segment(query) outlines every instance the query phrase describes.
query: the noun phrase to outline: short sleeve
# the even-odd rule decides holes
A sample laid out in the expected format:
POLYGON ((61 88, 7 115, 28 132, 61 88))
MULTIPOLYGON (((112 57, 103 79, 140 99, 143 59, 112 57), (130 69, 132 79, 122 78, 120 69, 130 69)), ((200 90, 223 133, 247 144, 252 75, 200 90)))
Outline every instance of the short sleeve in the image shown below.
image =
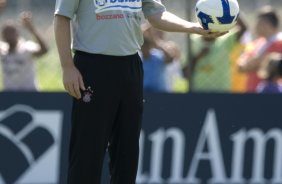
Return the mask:
POLYGON ((1 41, 0 42, 0 56, 1 56, 5 55, 8 51, 8 45, 5 43, 1 41))
POLYGON ((55 15, 60 15, 68 17, 72 19, 73 18, 75 14, 79 4, 79 0, 56 0, 55 13, 55 15))
POLYGON ((142 10, 145 16, 146 17, 166 11, 165 7, 162 3, 161 0, 143 0, 142 3, 142 10))

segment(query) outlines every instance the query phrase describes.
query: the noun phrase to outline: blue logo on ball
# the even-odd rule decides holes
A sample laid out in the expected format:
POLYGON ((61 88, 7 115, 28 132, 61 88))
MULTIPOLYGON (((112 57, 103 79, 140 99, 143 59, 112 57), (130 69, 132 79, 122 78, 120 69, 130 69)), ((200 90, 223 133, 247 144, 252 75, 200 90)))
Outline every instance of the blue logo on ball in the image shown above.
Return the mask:
POLYGON ((208 29, 209 29, 208 25, 210 24, 208 23, 214 23, 214 22, 210 16, 202 12, 199 12, 198 15, 198 17, 201 21, 203 28, 207 30, 208 29))
POLYGON ((222 24, 228 24, 232 23, 235 17, 236 16, 231 16, 230 12, 230 8, 229 1, 227 0, 221 0, 222 2, 223 12, 223 16, 221 17, 217 17, 218 21, 222 24))

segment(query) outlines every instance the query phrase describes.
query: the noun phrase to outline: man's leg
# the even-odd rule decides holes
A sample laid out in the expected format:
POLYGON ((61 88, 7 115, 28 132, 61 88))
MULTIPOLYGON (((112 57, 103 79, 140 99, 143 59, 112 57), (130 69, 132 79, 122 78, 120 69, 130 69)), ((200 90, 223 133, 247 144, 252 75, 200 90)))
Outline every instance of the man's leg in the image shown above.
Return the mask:
POLYGON ((114 92, 116 89, 116 76, 111 76, 111 71, 109 71, 109 67, 107 61, 103 61, 105 57, 81 53, 75 55, 75 61, 76 65, 83 77, 86 88, 90 86, 94 93, 88 94, 82 93, 82 99, 78 100, 74 99, 72 117, 72 128, 70 148, 68 184, 100 184, 101 175, 105 151, 108 144, 109 134, 117 113, 120 100, 119 94, 114 92), (86 98, 85 95, 89 95, 86 98))
POLYGON ((105 151, 107 142, 107 138, 102 134, 106 134, 106 128, 101 125, 108 123, 100 120, 92 117, 97 115, 97 113, 91 111, 92 107, 89 107, 89 109, 76 100, 74 100, 73 111, 72 129, 71 138, 69 160, 69 164, 68 183, 71 184, 92 183, 99 184, 105 151))
POLYGON ((110 162, 111 184, 135 184, 137 170, 138 166, 139 146, 139 138, 141 127, 141 123, 143 108, 143 73, 142 64, 139 57, 135 56, 133 61, 131 60, 128 62, 127 67, 124 72, 128 74, 128 76, 124 76, 123 96, 120 104, 119 109, 115 123, 112 132, 110 139, 109 150, 110 162))

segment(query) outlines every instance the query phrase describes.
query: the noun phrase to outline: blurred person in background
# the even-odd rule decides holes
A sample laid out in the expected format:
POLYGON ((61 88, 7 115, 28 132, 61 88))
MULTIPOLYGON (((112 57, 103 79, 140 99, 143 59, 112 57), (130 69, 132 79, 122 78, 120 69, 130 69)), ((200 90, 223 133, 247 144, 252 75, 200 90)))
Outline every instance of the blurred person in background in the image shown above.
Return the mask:
POLYGON ((153 27, 148 24, 144 24, 143 27, 143 32, 152 40, 154 44, 152 46, 151 44, 153 50, 158 50, 162 53, 164 62, 165 63, 164 68, 164 80, 166 92, 176 93, 181 92, 187 92, 187 82, 183 76, 181 62, 180 63, 181 54, 180 50, 175 42, 171 41, 167 41, 165 38, 165 32, 160 30, 153 27))
POLYGON ((263 80, 257 75, 257 73, 263 61, 265 61, 269 53, 282 53, 282 33, 279 32, 280 21, 278 15, 272 7, 266 6, 261 9, 257 17, 256 30, 255 29, 258 38, 245 48, 246 49, 238 61, 238 66, 240 71, 244 73, 248 74, 247 84, 246 89, 247 87, 247 92, 256 92, 257 87, 259 83, 263 80))
MULTIPOLYGON (((245 32, 239 31, 240 32, 238 33, 243 35, 238 35, 238 40, 235 44, 231 50, 229 57, 231 66, 231 92, 236 93, 242 93, 246 92, 247 74, 240 72, 238 68, 237 62, 239 58, 244 51, 246 47, 252 40, 252 35, 248 28, 247 27, 245 14, 241 11, 240 14, 240 19, 238 19, 239 23, 240 24, 244 27, 243 30, 247 30, 245 32)), ((239 27, 239 29, 243 29, 240 26, 239 27)))
POLYGON ((172 61, 171 57, 170 59, 166 59, 163 51, 159 49, 158 50, 156 45, 157 45, 156 41, 151 33, 152 32, 144 32, 144 43, 141 48, 141 58, 143 62, 144 78, 144 91, 149 92, 168 92, 167 87, 165 81, 165 69, 167 62, 171 62, 172 61))
POLYGON ((282 93, 282 55, 273 53, 268 56, 266 61, 263 62, 258 72, 258 76, 262 79, 264 79, 258 85, 257 89, 255 90, 259 93, 282 93))
POLYGON ((230 54, 234 48, 240 41, 242 37, 247 30, 247 27, 239 16, 236 28, 228 34, 222 37, 216 39, 214 38, 208 38, 199 36, 191 35, 192 47, 192 58, 191 63, 186 65, 184 68, 185 75, 186 77, 191 76, 191 88, 193 92, 231 92, 231 67, 230 54), (191 74, 188 73, 191 72, 191 74))
POLYGON ((35 39, 37 43, 31 41, 27 41, 20 37, 20 33, 18 28, 15 24, 11 22, 7 22, 2 28, 2 37, 4 42, 0 46, 0 55, 1 59, 4 90, 9 91, 38 91, 35 68, 34 58, 42 56, 48 52, 47 46, 37 31, 32 22, 32 14, 29 12, 24 12, 20 14, 20 19, 23 27, 25 27, 31 34, 35 39))
POLYGON ((187 81, 184 77, 182 68, 181 59, 181 54, 180 50, 175 42, 171 41, 166 41, 163 46, 166 51, 170 56, 172 59, 172 61, 166 65, 165 70, 165 80, 168 87, 169 92, 176 93, 184 93, 188 92, 188 85, 187 81))

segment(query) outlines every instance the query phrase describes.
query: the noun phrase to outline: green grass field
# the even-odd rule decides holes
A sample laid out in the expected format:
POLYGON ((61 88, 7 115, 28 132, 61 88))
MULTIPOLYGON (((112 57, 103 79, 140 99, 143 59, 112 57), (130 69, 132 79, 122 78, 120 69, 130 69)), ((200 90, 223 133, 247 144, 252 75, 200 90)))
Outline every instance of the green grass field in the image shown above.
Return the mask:
POLYGON ((60 91, 64 90, 62 82, 62 77, 60 64, 55 44, 55 42, 53 41, 49 51, 45 56, 37 60, 37 74, 39 85, 40 92, 41 91, 60 91))

